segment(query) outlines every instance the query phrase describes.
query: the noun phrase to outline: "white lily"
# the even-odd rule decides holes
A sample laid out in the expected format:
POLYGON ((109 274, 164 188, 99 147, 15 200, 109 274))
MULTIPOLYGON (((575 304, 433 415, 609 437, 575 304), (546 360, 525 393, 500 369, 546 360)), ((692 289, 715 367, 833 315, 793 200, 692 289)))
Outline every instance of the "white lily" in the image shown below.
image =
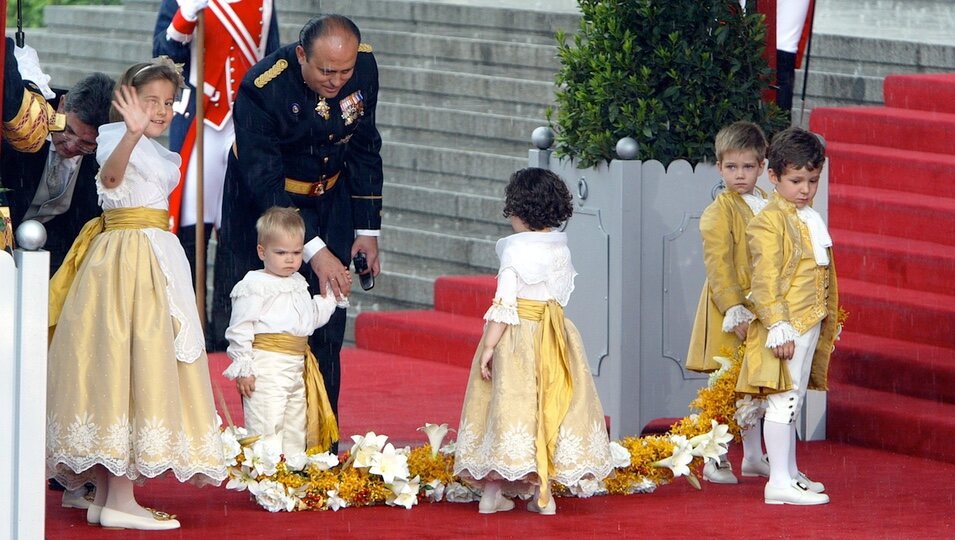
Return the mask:
POLYGON ((440 453, 444 455, 454 455, 456 451, 456 440, 452 440, 440 448, 440 453))
POLYGON ((251 447, 247 447, 243 449, 243 453, 245 462, 252 470, 256 476, 270 476, 276 473, 276 467, 280 460, 281 456, 281 445, 277 438, 273 437, 265 437, 255 442, 251 447))
POLYGON ((631 455, 628 449, 615 441, 611 441, 609 444, 612 466, 615 468, 624 468, 630 466, 631 462, 631 455))
MULTIPOLYGON (((440 425, 436 424, 427 423, 423 426, 416 429, 422 431, 427 435, 431 449, 432 458, 436 457, 438 452, 441 447, 444 438, 447 434, 449 430, 448 425, 445 423, 440 425)), ((452 428, 450 431, 454 431, 452 428)))
POLYGON ((298 452, 286 456, 285 458, 288 469, 294 471, 302 471, 309 461, 309 457, 303 452, 298 452))
POLYGON ((371 458, 371 466, 369 470, 370 473, 380 475, 385 483, 391 483, 398 479, 403 480, 407 480, 409 473, 407 462, 407 456, 397 452, 392 444, 388 443, 381 452, 375 453, 371 458))
POLYGON ((348 501, 344 499, 339 496, 337 490, 329 490, 326 495, 326 508, 334 510, 332 511, 337 511, 342 508, 346 508, 348 505, 348 501))
POLYGON ((420 476, 416 476, 410 480, 398 480, 390 484, 389 486, 394 496, 389 496, 386 501, 388 505, 402 506, 409 510, 413 505, 417 504, 417 495, 419 491, 420 476))
POLYGON ((242 449, 241 445, 238 441, 240 437, 235 428, 228 428, 220 433, 220 440, 222 444, 222 450, 226 466, 233 466, 237 465, 237 457, 242 454, 242 449))
POLYGON ((720 356, 714 356, 713 360, 719 364, 720 368, 714 372, 710 373, 708 380, 708 387, 712 387, 721 376, 728 370, 729 370, 732 364, 732 360, 728 358, 720 356))
POLYGON ((329 452, 322 453, 308 456, 308 463, 316 468, 320 471, 326 471, 339 464, 338 456, 329 452))
POLYGON ((434 502, 439 502, 442 500, 445 489, 445 485, 438 479, 433 479, 433 480, 425 484, 425 491, 429 498, 434 502))
POLYGON ((356 468, 365 468, 372 466, 372 456, 380 452, 387 441, 388 437, 384 435, 377 435, 373 432, 369 432, 365 436, 353 435, 352 440, 356 443, 352 446, 350 459, 356 468))
POLYGON ((602 494, 607 491, 603 482, 590 478, 586 479, 582 479, 575 485, 570 488, 571 493, 580 498, 588 498, 598 494, 602 494))
POLYGON ((736 411, 734 414, 734 419, 739 426, 741 430, 745 431, 755 425, 763 417, 763 411, 766 401, 762 399, 755 399, 750 395, 746 395, 736 401, 736 411))
POLYGON ((670 439, 674 445, 673 450, 673 455, 662 460, 653 463, 653 466, 660 467, 665 467, 671 469, 674 477, 691 475, 688 465, 693 460, 692 447, 686 437, 681 435, 673 435, 670 439))
POLYGON ((243 491, 256 485, 257 484, 256 477, 252 474, 250 469, 245 466, 230 469, 230 477, 225 489, 243 491))
POLYGON ((698 456, 703 457, 704 462, 711 460, 716 461, 719 457, 727 452, 727 444, 733 439, 732 435, 728 433, 729 426, 725 424, 720 424, 715 420, 711 420, 711 429, 708 433, 697 436, 690 439, 689 444, 693 446, 691 453, 694 456, 698 456))

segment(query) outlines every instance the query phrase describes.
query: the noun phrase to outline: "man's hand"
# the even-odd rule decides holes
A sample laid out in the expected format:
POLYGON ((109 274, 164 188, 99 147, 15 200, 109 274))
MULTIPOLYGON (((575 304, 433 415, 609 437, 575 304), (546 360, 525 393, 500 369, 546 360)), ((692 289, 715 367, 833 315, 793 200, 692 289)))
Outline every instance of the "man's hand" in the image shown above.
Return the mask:
POLYGON ((378 238, 374 236, 364 236, 358 235, 355 240, 352 247, 351 254, 352 260, 359 251, 365 254, 368 266, 374 276, 378 276, 380 272, 380 260, 378 254, 378 238))
POLYGON ((485 347, 482 352, 481 359, 481 375, 484 380, 491 380, 491 362, 493 357, 494 349, 493 347, 485 347))
POLYGON ((320 295, 325 295, 327 285, 331 287, 336 299, 341 300, 347 297, 350 292, 352 279, 349 269, 342 265, 341 261, 326 247, 324 247, 310 259, 309 263, 313 271, 319 280, 320 295))

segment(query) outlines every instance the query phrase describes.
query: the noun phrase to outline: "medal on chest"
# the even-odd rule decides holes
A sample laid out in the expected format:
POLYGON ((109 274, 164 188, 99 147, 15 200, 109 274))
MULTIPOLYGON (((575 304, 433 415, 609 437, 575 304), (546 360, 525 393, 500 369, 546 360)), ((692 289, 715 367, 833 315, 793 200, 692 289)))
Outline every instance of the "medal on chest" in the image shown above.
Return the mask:
POLYGON ((330 120, 330 108, 326 101, 325 97, 320 97, 316 106, 315 111, 325 120, 330 120))

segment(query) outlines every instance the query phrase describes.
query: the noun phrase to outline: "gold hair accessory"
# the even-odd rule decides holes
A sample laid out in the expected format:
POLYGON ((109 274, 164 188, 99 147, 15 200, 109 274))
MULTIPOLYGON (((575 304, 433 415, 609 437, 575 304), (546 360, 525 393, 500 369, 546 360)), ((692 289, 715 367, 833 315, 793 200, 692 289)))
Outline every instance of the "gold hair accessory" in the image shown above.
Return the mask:
POLYGON ((147 70, 156 67, 169 67, 176 73, 179 79, 178 88, 185 88, 185 83, 182 73, 183 75, 184 63, 176 63, 169 57, 165 55, 161 55, 152 59, 150 64, 137 71, 133 76, 133 79, 147 70))

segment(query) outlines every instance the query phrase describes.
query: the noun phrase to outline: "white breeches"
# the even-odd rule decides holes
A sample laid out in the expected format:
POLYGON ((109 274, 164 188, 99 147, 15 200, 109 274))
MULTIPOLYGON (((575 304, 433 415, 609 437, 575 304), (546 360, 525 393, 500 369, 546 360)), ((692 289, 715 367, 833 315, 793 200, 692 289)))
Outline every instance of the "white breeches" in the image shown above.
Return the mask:
MULTIPOLYGON (((221 207, 223 187, 229 153, 234 142, 235 134, 233 121, 230 116, 220 131, 209 126, 204 126, 204 139, 203 144, 204 164, 203 193, 204 191, 203 211, 205 223, 212 223, 218 228, 221 223, 221 207)), ((180 226, 196 225, 196 163, 195 154, 196 150, 194 146, 188 167, 183 191, 182 208, 180 220, 180 226)))
POLYGON ((282 443, 282 452, 287 455, 306 450, 306 411, 305 388, 303 375, 305 358, 300 355, 296 356, 253 349, 253 360, 257 374, 255 382, 255 390, 250 398, 243 398, 243 405, 245 425, 250 434, 267 435, 275 435, 282 443))
POLYGON ((776 49, 786 52, 793 53, 797 52, 799 42, 807 16, 809 4, 809 0, 778 0, 776 11, 776 49))
POLYGON ((821 323, 817 324, 795 339, 795 349, 792 359, 783 362, 789 370, 793 385, 792 389, 781 393, 771 394, 767 397, 767 407, 764 420, 782 424, 792 424, 799 413, 802 403, 805 398, 814 354, 820 333, 821 323))

